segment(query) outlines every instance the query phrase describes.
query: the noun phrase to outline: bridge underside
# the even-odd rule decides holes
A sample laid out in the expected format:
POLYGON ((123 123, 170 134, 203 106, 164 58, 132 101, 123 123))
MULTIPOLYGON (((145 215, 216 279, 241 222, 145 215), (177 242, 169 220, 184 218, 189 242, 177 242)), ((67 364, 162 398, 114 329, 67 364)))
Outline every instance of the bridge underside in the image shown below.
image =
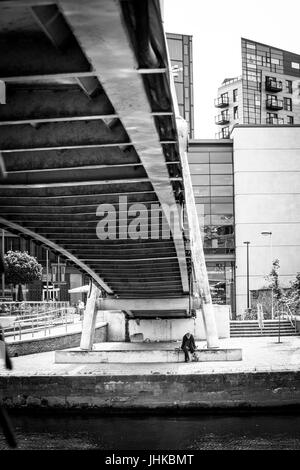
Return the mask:
MULTIPOLYGON (((46 247, 66 258, 81 271, 88 274, 96 285, 108 294, 121 298, 139 299, 180 298, 189 294, 191 268, 187 240, 183 230, 175 233, 167 211, 158 208, 182 206, 185 198, 166 48, 158 1, 62 0, 50 3, 43 0, 1 1, 0 6, 0 79, 6 84, 6 105, 0 105, 0 148, 7 175, 0 181, 0 226, 46 247), (107 214, 109 210, 111 223, 110 238, 99 239, 99 223, 107 214), (140 226, 135 226, 138 215, 140 226)), ((135 311, 132 315, 169 317, 190 315, 190 310, 172 309, 162 311, 135 311)))

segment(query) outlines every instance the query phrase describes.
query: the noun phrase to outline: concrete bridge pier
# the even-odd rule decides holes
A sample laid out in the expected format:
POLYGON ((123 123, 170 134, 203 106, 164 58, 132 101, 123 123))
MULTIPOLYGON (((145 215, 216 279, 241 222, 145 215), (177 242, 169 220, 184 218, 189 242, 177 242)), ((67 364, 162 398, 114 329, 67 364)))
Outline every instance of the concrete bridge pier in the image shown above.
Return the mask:
POLYGON ((213 305, 210 301, 210 303, 203 303, 202 306, 202 311, 196 311, 197 315, 202 313, 203 320, 206 333, 207 347, 209 349, 219 348, 219 339, 218 337, 216 323, 213 305))
POLYGON ((96 321, 97 313, 97 299, 101 290, 91 281, 90 284, 90 288, 85 309, 83 321, 82 333, 80 346, 80 350, 91 351, 93 347, 96 321))

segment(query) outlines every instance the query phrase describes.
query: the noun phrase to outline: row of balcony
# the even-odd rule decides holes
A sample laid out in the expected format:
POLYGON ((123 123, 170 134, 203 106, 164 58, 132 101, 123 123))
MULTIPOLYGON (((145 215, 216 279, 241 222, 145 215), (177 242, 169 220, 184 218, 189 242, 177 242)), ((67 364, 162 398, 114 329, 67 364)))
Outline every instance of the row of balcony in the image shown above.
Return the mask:
POLYGON ((230 114, 225 112, 215 117, 215 123, 218 125, 224 125, 229 123, 230 121, 230 114))
POLYGON ((266 124, 275 125, 280 125, 284 124, 284 120, 283 118, 273 117, 267 117, 266 120, 266 124))
MULTIPOLYGON (((278 99, 275 97, 271 98, 266 99, 266 109, 269 110, 275 111, 282 110, 284 106, 283 105, 283 100, 278 99)), ((218 125, 224 125, 229 123, 230 121, 230 113, 225 111, 215 117, 215 123, 218 125)))
POLYGON ((271 97, 273 98, 268 98, 266 101, 266 108, 269 110, 282 110, 283 108, 283 100, 279 99, 276 98, 278 97, 271 97))
MULTIPOLYGON (((282 81, 280 81, 270 77, 266 77, 265 87, 266 91, 275 93, 280 92, 283 90, 283 86, 282 81)), ((214 100, 215 107, 220 108, 224 108, 228 106, 229 106, 229 96, 224 94, 214 100)))
POLYGON ((217 98, 216 98, 214 102, 215 106, 215 107, 222 108, 229 106, 229 97, 227 96, 221 96, 217 98))
POLYGON ((218 139, 229 139, 230 137, 230 133, 228 128, 224 128, 223 130, 222 128, 222 131, 215 134, 215 138, 218 139))
POLYGON ((266 77, 266 80, 265 85, 266 91, 272 92, 274 93, 281 92, 283 89, 282 81, 279 81, 275 79, 270 77, 266 77))

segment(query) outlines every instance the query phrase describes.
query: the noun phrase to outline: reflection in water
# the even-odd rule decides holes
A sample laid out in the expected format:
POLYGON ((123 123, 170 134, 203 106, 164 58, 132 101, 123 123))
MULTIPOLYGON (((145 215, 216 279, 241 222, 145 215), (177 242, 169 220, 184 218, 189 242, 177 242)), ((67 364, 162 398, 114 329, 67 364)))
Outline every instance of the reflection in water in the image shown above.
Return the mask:
MULTIPOLYGON (((211 416, 205 415, 172 417, 168 416, 142 417, 123 416, 75 415, 57 415, 47 416, 35 415, 29 416, 12 416, 12 420, 17 436, 19 449, 84 449, 127 450, 168 449, 172 450, 253 449, 300 449, 300 415, 265 415, 211 416)), ((1 434, 0 439, 0 449, 8 449, 7 444, 1 434)))

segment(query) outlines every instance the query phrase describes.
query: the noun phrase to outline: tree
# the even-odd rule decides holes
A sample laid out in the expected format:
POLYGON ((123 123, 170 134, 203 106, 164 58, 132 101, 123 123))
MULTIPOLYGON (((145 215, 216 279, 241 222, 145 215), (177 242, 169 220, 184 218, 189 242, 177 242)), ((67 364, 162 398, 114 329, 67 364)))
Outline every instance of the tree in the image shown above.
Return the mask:
POLYGON ((272 294, 275 301, 277 305, 278 308, 283 301, 283 292, 279 282, 279 276, 278 272, 280 267, 279 260, 275 259, 272 264, 272 269, 269 275, 268 274, 268 279, 270 283, 269 286, 272 290, 272 294))
POLYGON ((290 305, 295 312, 296 314, 300 307, 300 272, 298 272, 296 276, 296 279, 292 282, 291 283, 291 287, 289 293, 290 301, 290 305))
POLYGON ((23 301, 22 284, 29 284, 37 280, 42 279, 42 265, 38 263, 37 259, 26 252, 16 251, 8 251, 4 256, 4 260, 5 278, 8 283, 14 286, 19 285, 17 301, 23 301))

